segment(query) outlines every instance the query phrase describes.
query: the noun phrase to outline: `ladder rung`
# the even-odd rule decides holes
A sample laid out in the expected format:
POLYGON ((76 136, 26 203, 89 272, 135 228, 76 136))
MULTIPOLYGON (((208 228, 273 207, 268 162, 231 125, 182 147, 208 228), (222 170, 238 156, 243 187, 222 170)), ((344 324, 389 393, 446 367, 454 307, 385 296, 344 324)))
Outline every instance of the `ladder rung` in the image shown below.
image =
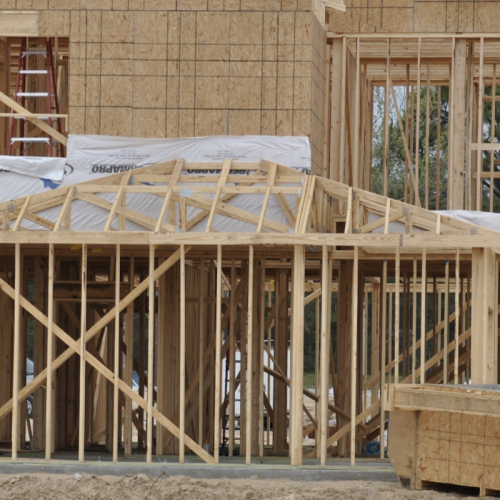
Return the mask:
POLYGON ((47 70, 21 70, 20 73, 23 74, 35 74, 39 75, 43 74, 47 74, 47 70))
MULTIPOLYGON (((25 121, 29 118, 28 117, 22 116, 16 116, 13 118, 17 120, 21 120, 21 119, 25 121)), ((36 118, 43 121, 48 121, 49 119, 49 117, 36 117, 36 116, 32 118, 36 118)), ((60 118, 55 117, 57 118, 50 118, 54 121, 56 121, 60 118)))
POLYGON ((47 53, 46 49, 28 49, 24 51, 23 52, 23 56, 28 55, 42 55, 46 56, 47 54, 47 53))
POLYGON ((28 138, 24 137, 26 138, 13 138, 11 139, 11 143, 19 142, 28 143, 48 143, 50 142, 50 138, 46 137, 40 138, 28 138))
MULTIPOLYGON (((47 97, 50 95, 46 92, 18 92, 17 95, 19 97, 47 97)), ((54 94, 51 94, 51 97, 54 97, 54 94)))

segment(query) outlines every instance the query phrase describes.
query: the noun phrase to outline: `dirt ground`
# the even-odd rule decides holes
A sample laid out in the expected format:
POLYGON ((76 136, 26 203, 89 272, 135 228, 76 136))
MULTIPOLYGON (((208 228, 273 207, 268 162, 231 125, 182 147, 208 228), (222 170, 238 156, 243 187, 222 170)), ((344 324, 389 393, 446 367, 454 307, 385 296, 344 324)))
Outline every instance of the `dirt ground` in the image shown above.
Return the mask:
POLYGON ((21 499, 40 500, 95 499, 125 500, 127 499, 218 500, 311 500, 315 499, 328 500, 434 500, 475 498, 460 493, 440 493, 433 491, 405 491, 398 483, 352 481, 338 482, 296 482, 288 480, 259 480, 257 476, 243 480, 205 480, 193 479, 182 476, 166 476, 156 479, 143 475, 115 477, 80 474, 68 475, 26 474, 24 475, 0 475, 0 499, 16 500, 21 499))

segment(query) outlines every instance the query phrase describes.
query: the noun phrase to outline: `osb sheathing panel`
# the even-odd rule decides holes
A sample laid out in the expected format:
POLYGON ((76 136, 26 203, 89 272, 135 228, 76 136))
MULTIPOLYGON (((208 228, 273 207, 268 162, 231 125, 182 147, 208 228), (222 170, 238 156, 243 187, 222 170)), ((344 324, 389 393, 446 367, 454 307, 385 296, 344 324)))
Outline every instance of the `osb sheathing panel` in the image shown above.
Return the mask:
POLYGON ((484 479, 484 488, 494 490, 500 490, 500 418, 496 416, 483 416, 446 412, 419 411, 417 438, 417 480, 453 484, 474 487, 480 487, 484 479))
POLYGON ((436 0, 370 0, 363 2, 352 0, 346 0, 346 13, 328 9, 330 31, 350 33, 357 32, 384 32, 389 33, 416 32, 420 33, 433 32, 438 33, 451 32, 477 32, 496 33, 500 24, 500 4, 498 0, 479 2, 471 0, 450 1, 436 0))
POLYGON ((0 9, 39 9, 41 35, 68 36, 70 40, 69 129, 71 134, 104 134, 124 136, 169 137, 258 134, 269 135, 307 135, 311 138, 313 170, 322 172, 324 138, 326 33, 311 10, 312 0, 0 0, 0 9))

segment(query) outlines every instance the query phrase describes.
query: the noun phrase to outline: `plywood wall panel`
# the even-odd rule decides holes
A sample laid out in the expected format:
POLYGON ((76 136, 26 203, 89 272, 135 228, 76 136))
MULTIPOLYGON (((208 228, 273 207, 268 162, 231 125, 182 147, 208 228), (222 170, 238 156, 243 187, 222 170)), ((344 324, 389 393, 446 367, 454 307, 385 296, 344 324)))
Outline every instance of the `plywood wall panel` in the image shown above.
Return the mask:
MULTIPOLYGON (((47 35, 66 33, 70 40, 70 130, 84 133, 154 137, 182 137, 192 135, 233 134, 308 135, 315 144, 312 161, 319 164, 323 141, 325 31, 311 10, 312 2, 307 0, 70 0, 48 0, 44 12, 47 35), (78 108, 71 114, 71 107, 78 108)), ((18 8, 24 0, 17 0, 12 8, 18 8)))

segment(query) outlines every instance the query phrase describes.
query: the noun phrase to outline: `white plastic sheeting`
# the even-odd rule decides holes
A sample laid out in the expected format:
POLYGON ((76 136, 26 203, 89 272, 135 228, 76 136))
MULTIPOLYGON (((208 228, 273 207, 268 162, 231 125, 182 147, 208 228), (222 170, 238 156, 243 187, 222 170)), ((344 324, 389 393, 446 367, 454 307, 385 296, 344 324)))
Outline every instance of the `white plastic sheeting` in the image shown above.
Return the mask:
POLYGON ((455 210, 444 210, 442 211, 437 211, 437 213, 451 217, 455 219, 488 229, 500 232, 500 213, 493 213, 477 211, 455 210))
MULTIPOLYGON (((177 139, 149 139, 94 136, 70 136, 68 144, 68 156, 65 162, 63 180, 57 183, 53 179, 41 177, 37 178, 12 172, 0 171, 0 201, 7 201, 53 189, 91 180, 96 178, 182 157, 186 162, 219 162, 228 158, 242 162, 258 162, 265 159, 296 168, 303 172, 310 172, 310 145, 307 137, 276 137, 272 136, 212 137, 177 139)), ((99 231, 104 229, 109 213, 98 207, 78 200, 72 203, 72 229, 77 230, 99 231)), ((161 211, 162 198, 153 195, 129 194, 127 198, 127 207, 157 219, 161 211)), ((217 231, 232 232, 255 232, 255 226, 217 215, 214 219, 212 227, 217 231)), ((241 195, 232 199, 228 204, 247 210, 256 215, 260 214, 264 195, 241 195)), ((276 198, 271 196, 265 218, 286 224, 286 218, 276 198)), ((60 208, 53 208, 39 214, 51 221, 56 221, 60 208)), ((127 220, 127 230, 144 230, 144 228, 127 220)), ((31 229, 42 229, 29 221, 23 221, 23 227, 31 229)), ((110 202, 114 201, 115 193, 97 195, 110 202)), ((292 210, 295 205, 295 196, 285 195, 292 210)), ((188 219, 199 213, 198 209, 188 207, 188 219)), ((206 226, 206 219, 191 230, 203 231, 206 226)))
MULTIPOLYGON (((456 210, 443 210, 441 211, 429 211, 433 213, 436 213, 456 219, 473 225, 500 232, 500 213, 493 213, 476 211, 456 210)), ((405 225, 401 222, 391 222, 389 225, 389 232, 394 233, 405 233, 405 225)), ((382 218, 382 216, 373 213, 369 213, 368 221, 369 223, 382 218)), ((384 225, 372 231, 374 233, 384 233, 384 225)), ((412 229, 416 232, 420 232, 424 230, 414 225, 412 229)))
POLYGON ((62 181, 63 177, 66 158, 49 158, 41 157, 19 156, 0 156, 0 171, 12 172, 39 179, 42 178, 57 182, 62 181))

